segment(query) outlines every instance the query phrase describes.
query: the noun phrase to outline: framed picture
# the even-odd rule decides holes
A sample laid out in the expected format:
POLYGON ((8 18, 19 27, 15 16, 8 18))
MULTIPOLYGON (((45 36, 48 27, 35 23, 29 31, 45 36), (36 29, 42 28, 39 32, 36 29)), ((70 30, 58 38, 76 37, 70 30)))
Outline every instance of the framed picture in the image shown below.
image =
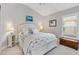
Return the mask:
POLYGON ((34 22, 33 21, 33 16, 26 16, 26 21, 34 22))
POLYGON ((57 22, 55 18, 54 20, 49 20, 49 27, 56 27, 57 26, 57 22))

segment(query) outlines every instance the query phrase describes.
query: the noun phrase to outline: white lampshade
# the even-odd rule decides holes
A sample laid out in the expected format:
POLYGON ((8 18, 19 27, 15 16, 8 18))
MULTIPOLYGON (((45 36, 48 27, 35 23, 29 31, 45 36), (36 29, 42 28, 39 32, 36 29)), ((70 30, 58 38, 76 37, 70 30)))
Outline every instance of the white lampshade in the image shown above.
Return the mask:
POLYGON ((12 22, 7 22, 7 32, 14 31, 14 26, 13 26, 12 22))

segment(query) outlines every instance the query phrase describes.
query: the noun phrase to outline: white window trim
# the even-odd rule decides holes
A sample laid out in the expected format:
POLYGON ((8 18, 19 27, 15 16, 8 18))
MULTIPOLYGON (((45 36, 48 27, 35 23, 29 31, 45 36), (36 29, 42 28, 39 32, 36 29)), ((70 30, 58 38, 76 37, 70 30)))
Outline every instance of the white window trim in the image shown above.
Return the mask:
MULTIPOLYGON (((76 13, 72 14, 64 15, 62 18, 62 30, 61 28, 62 33, 61 37, 66 37, 68 36, 64 36, 63 31, 63 24, 64 20, 63 22, 64 17, 76 16, 78 20, 77 21, 77 32, 78 30, 77 34, 77 38, 72 38, 75 39, 79 39, 79 35, 78 37, 79 33, 79 23, 78 25, 79 21, 79 13, 76 13)), ((73 37, 69 37, 67 38, 71 38, 73 37)))

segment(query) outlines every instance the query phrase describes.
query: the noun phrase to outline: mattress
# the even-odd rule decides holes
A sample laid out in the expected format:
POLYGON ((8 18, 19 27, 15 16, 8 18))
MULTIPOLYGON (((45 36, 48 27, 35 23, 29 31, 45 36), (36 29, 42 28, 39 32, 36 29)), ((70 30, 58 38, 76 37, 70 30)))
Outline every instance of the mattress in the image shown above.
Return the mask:
MULTIPOLYGON (((56 39, 51 41, 45 42, 41 41, 40 43, 36 43, 32 45, 31 46, 31 50, 38 48, 41 48, 41 45, 43 47, 44 46, 51 43, 55 42, 57 42, 57 38, 54 38, 56 39)), ((57 43, 55 43, 55 44, 56 44, 57 43)))
POLYGON ((46 53, 50 50, 56 47, 57 47, 57 40, 53 40, 53 41, 47 43, 43 45, 41 45, 37 47, 31 48, 30 51, 31 49, 31 54, 36 55, 41 55, 46 53))

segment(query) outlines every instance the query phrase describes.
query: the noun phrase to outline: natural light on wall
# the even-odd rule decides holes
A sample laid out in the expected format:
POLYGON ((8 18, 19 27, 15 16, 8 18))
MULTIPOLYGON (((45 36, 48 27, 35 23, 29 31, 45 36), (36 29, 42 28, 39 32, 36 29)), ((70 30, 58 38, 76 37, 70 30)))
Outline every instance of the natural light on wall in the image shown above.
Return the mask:
POLYGON ((64 17, 63 22, 63 34, 64 36, 75 37, 77 36, 77 17, 75 16, 71 16, 69 17, 64 17))
POLYGON ((14 31, 14 27, 12 22, 7 22, 7 26, 6 24, 7 28, 7 32, 13 32, 14 31))

